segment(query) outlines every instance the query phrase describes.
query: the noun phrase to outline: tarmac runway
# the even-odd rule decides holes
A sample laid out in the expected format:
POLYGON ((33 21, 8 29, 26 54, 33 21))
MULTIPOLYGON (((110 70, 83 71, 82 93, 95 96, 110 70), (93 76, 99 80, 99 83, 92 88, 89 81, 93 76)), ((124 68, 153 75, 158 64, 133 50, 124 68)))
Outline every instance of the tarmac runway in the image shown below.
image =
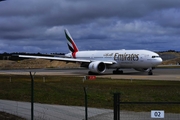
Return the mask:
MULTIPOLYGON (((147 75, 147 72, 142 72, 136 71, 133 69, 123 69, 124 73, 122 74, 116 75, 112 74, 112 70, 106 70, 106 72, 100 75, 95 75, 98 77, 108 78, 115 79, 120 79, 139 80, 167 80, 180 81, 180 69, 176 68, 158 68, 153 70, 153 75, 147 75)), ((36 72, 36 75, 63 75, 88 76, 88 71, 89 70, 80 68, 74 69, 74 68, 72 69, 32 69, 14 70, 0 70, 0 74, 25 74, 29 75, 29 71, 34 72, 36 72)))

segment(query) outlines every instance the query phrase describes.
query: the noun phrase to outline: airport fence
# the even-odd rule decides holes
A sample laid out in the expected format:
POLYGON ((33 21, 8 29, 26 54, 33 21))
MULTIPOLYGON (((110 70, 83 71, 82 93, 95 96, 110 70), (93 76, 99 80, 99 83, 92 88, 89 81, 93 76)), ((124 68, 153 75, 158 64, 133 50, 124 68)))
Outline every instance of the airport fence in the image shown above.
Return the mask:
MULTIPOLYGON (((89 87, 86 96, 88 103, 86 107, 85 106, 81 106, 59 105, 58 104, 54 105, 35 103, 33 100, 37 98, 33 95, 37 93, 33 90, 36 89, 37 89, 37 80, 35 84, 34 82, 34 78, 37 79, 37 75, 36 77, 34 72, 32 75, 30 71, 31 81, 30 83, 29 79, 27 82, 24 77, 23 79, 24 79, 23 83, 28 83, 29 87, 28 90, 29 90, 31 101, 30 99, 28 100, 32 102, 20 102, 21 100, 20 98, 19 101, 4 100, 0 100, 0 111, 9 113, 15 115, 19 116, 28 120, 75 120, 81 120, 92 119, 90 120, 97 119, 93 116, 101 115, 105 113, 111 113, 110 117, 105 117, 109 120, 113 120, 112 111, 113 113, 112 109, 107 109, 89 108, 88 105, 89 103, 96 102, 94 101, 89 102, 88 98, 90 98, 94 99, 93 96, 91 98, 89 95, 91 88, 89 90, 89 87), (87 117, 86 115, 87 113, 87 117)), ((0 79, 3 84, 5 82, 11 84, 21 83, 22 81, 21 82, 11 75, 10 76, 6 76, 1 78, 0 79)), ((49 80, 47 76, 45 77, 42 76, 41 83, 45 83, 50 84, 54 82, 54 81, 49 80)), ((88 89, 85 87, 81 87, 82 89, 82 98, 84 102, 85 95, 83 89, 88 89)), ((71 94, 69 98, 64 98, 64 100, 69 99, 71 96, 71 94)), ((0 88, 0 90, 4 91, 3 88, 0 88)), ((56 90, 63 93, 63 91, 59 91, 57 88, 56 90)), ((87 78, 92 80, 95 78, 87 78)), ((20 76, 18 77, 22 77, 24 76, 20 76)), ((50 99, 52 98, 48 98, 46 99, 50 99)), ((22 89, 21 89, 22 91, 24 90, 22 89)))
MULTIPOLYGON (((151 83, 149 81, 145 87, 143 82, 137 82, 130 80, 123 80, 120 84, 119 81, 121 80, 107 80, 103 79, 95 81, 96 77, 89 77, 79 80, 69 80, 69 78, 65 78, 61 79, 57 76, 38 76, 38 75, 31 78, 35 78, 35 89, 34 93, 37 95, 33 98, 37 101, 37 96, 42 92, 44 96, 48 97, 44 99, 54 99, 51 97, 59 96, 59 98, 63 98, 62 101, 56 102, 58 98, 51 102, 51 105, 47 104, 34 103, 34 120, 67 120, 71 119, 76 120, 95 120, 99 119, 108 120, 149 120, 159 118, 166 120, 180 120, 180 102, 132 102, 132 98, 139 97, 137 96, 130 98, 133 94, 134 89, 141 93, 141 90, 143 94, 149 91, 144 92, 143 90, 151 83), (114 104, 113 101, 113 95, 118 91, 122 91, 123 95, 121 97, 120 95, 116 98, 114 98, 114 104), (40 84, 45 88, 44 91, 37 91, 40 84), (72 100, 76 100, 76 99, 80 100, 72 104, 72 100), (87 99, 87 108, 85 108, 85 99, 87 99), (51 92, 54 95, 48 95, 52 89, 54 93, 51 92), (64 94, 69 94, 69 96, 64 96, 64 94), (70 87, 75 86, 73 89, 70 87), (89 79, 89 81, 83 79, 89 79), (63 84, 63 85, 59 86, 59 84, 63 84), (77 103, 79 105, 73 105, 77 103), (113 109, 113 104, 114 106, 114 112, 113 109), (66 82, 66 87, 64 84, 66 82), (87 117, 85 116, 87 112, 87 117), (84 96, 87 95, 87 98, 84 96), (142 86, 144 87, 142 90, 142 86), (127 100, 131 99, 131 101, 127 100), (69 101, 68 103, 65 101, 69 101), (59 103, 62 102, 63 104, 59 103), (138 84, 138 86, 135 85, 138 84)), ((31 119, 31 102, 30 104, 31 96, 28 99, 29 102, 17 102, 20 101, 24 101, 21 99, 16 99, 19 101, 12 101, 0 100, 0 111, 2 111, 17 115, 27 119, 31 119)), ((23 80, 16 80, 14 76, 10 74, 10 76, 1 77, 0 85, 5 83, 4 82, 9 83, 9 85, 6 85, 5 88, 0 87, 0 91, 6 91, 1 89, 6 89, 8 95, 10 91, 12 96, 15 88, 11 85, 15 85, 17 83, 27 83, 29 88, 27 92, 24 97, 30 96, 31 86, 30 81, 30 77, 26 78, 23 78, 23 80)), ((152 88, 152 92, 159 87, 153 85, 154 83, 147 89, 152 88)), ((23 91, 27 84, 22 84, 20 90, 23 91)), ((177 94, 173 95, 180 95, 178 87, 176 89, 177 94)), ((160 89, 158 91, 165 88, 158 84, 160 89)), ((165 95, 165 91, 160 92, 160 94, 165 95)), ((170 88, 173 86, 168 86, 166 87, 170 88)), ((170 94, 173 94, 173 88, 172 91, 170 94)), ((174 82, 173 85, 177 85, 174 82)), ((25 77, 23 76, 17 76, 20 77, 25 77)))
POLYGON ((155 119, 172 120, 180 120, 180 113, 179 115, 180 109, 180 102, 124 102, 120 101, 120 93, 115 93, 114 96, 114 120, 150 120, 155 119), (131 108, 132 110, 132 111, 127 111, 126 112, 126 108, 131 108), (133 112, 133 110, 133 109, 137 109, 135 110, 133 112))
MULTIPOLYGON (((120 102, 119 107, 120 105, 119 112, 119 120, 151 120, 156 118, 160 118, 163 120, 178 120, 180 119, 180 115, 177 109, 177 113, 173 113, 169 112, 175 107, 179 106, 179 110, 180 108, 180 104, 175 102, 169 103, 170 102, 164 103, 158 103, 138 102, 120 102), (140 111, 127 111, 125 110, 127 106, 133 108, 131 109, 139 107, 138 108, 142 110, 140 111)), ((34 120, 66 120, 70 119, 77 120, 85 120, 85 108, 83 107, 71 106, 66 106, 50 105, 44 104, 34 103, 34 120)), ((28 102, 22 102, 14 101, 0 100, 0 109, 1 111, 20 116, 28 120, 31 119, 31 104, 28 102)), ((113 111, 109 110, 107 110, 88 108, 88 120, 95 120, 97 119, 104 118, 104 120, 112 120, 114 117, 114 120, 118 120, 118 118, 113 115, 113 111)))

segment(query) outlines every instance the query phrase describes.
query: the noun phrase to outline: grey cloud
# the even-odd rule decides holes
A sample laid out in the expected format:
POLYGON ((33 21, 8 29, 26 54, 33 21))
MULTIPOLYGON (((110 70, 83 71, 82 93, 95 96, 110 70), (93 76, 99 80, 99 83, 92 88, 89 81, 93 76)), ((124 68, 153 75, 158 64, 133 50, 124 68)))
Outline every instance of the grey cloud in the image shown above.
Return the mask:
POLYGON ((135 0, 92 0, 90 1, 78 0, 12 0, 8 0, 0 3, 0 37, 1 45, 0 51, 36 51, 40 52, 63 51, 68 51, 66 44, 64 33, 64 29, 68 28, 74 39, 77 43, 80 49, 84 50, 89 49, 142 49, 147 48, 151 50, 158 48, 159 50, 164 49, 175 49, 180 50, 177 45, 180 31, 179 27, 180 25, 179 19, 180 17, 180 1, 174 0, 135 0), (176 40, 176 44, 171 42, 176 40), (7 49, 9 45, 12 49, 7 49), (167 44, 172 44, 171 46, 167 46, 167 44))
POLYGON ((152 20, 156 22, 160 25, 164 27, 171 27, 180 28, 180 21, 179 23, 180 17, 180 13, 179 15, 180 11, 180 7, 178 8, 168 9, 161 11, 157 11, 153 13, 152 14, 152 15, 147 18, 150 20, 152 20))
POLYGON ((125 19, 140 18, 154 11, 167 9, 174 8, 178 8, 180 3, 180 1, 177 1, 151 0, 146 1, 142 0, 136 0, 138 1, 130 0, 124 0, 120 1, 116 0, 105 0, 107 1, 101 0, 97 0, 99 1, 80 1, 62 2, 56 5, 55 4, 55 8, 50 9, 45 18, 44 24, 49 25, 54 25, 71 24, 75 24, 86 23, 96 19, 99 18, 120 17, 118 18, 125 19))

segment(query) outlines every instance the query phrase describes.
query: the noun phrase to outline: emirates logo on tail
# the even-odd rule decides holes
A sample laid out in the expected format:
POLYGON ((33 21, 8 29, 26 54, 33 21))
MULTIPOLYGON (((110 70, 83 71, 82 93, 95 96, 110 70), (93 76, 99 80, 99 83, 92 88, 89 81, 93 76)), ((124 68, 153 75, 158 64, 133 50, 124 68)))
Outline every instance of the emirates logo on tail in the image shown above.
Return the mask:
POLYGON ((66 28, 65 30, 65 35, 67 39, 67 44, 69 49, 72 53, 73 58, 76 58, 76 52, 78 52, 79 51, 77 47, 70 34, 66 28))

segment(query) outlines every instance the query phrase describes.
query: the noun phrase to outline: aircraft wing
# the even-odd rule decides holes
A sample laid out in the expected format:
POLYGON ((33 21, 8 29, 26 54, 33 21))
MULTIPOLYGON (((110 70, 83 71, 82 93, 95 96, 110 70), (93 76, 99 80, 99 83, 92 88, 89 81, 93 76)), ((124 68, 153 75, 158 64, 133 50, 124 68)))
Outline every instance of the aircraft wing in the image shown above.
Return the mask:
MULTIPOLYGON (((19 57, 26 58, 30 58, 41 59, 56 60, 60 61, 75 62, 85 62, 89 63, 94 61, 96 60, 92 60, 80 59, 69 58, 55 57, 42 56, 38 56, 24 55, 19 55, 19 57)), ((117 62, 115 61, 100 61, 106 64, 114 64, 117 62)))

